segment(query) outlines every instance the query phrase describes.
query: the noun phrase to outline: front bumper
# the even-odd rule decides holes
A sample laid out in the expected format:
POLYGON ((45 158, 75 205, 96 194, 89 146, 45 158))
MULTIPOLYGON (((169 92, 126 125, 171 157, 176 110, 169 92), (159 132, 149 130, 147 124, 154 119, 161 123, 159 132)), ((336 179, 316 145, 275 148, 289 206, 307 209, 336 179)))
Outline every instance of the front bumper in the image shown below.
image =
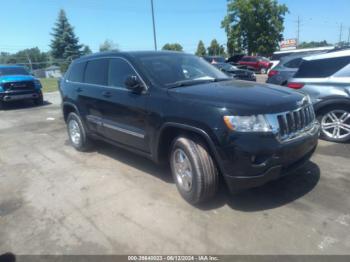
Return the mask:
POLYGON ((260 186, 270 181, 277 179, 290 173, 299 168, 309 160, 317 147, 319 131, 319 124, 317 123, 309 132, 298 138, 285 143, 278 142, 276 138, 270 137, 260 137, 256 135, 236 138, 232 145, 220 149, 221 162, 220 167, 227 185, 231 192, 260 186))
POLYGON ((40 90, 32 90, 28 91, 26 90, 24 91, 20 91, 4 92, 0 93, 0 101, 4 102, 8 102, 22 100, 37 99, 41 97, 42 97, 42 91, 40 90))

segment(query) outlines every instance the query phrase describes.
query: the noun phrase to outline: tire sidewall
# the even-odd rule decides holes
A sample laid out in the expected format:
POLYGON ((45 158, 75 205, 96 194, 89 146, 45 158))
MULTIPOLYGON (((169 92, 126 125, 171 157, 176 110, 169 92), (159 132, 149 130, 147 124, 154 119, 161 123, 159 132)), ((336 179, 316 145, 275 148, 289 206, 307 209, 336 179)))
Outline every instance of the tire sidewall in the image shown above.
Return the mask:
POLYGON ((87 140, 86 131, 84 126, 80 118, 77 114, 72 112, 72 113, 69 114, 67 118, 67 131, 69 139, 70 142, 73 147, 79 151, 83 151, 86 150, 87 144, 87 140), (73 143, 69 130, 69 123, 71 120, 75 120, 78 124, 81 136, 81 138, 78 144, 73 143))
POLYGON ((189 202, 194 203, 198 202, 199 194, 200 194, 199 189, 200 178, 198 170, 198 164, 194 157, 194 155, 193 148, 191 151, 192 144, 191 140, 187 140, 185 143, 185 139, 177 138, 173 143, 171 148, 172 148, 170 155, 170 164, 172 172, 172 175, 178 190, 183 198, 189 202), (187 156, 191 165, 192 175, 192 187, 190 191, 186 191, 181 188, 178 184, 177 178, 175 173, 172 158, 173 160, 174 154, 174 153, 176 149, 180 149, 184 151, 184 152, 187 156))

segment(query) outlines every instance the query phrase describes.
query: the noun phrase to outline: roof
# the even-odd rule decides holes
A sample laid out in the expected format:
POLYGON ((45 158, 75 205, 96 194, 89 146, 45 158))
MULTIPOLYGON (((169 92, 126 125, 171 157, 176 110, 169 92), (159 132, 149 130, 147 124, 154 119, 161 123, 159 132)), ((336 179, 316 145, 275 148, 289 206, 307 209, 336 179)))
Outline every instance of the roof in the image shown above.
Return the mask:
POLYGON ((324 59, 334 58, 341 57, 345 57, 350 56, 350 49, 345 50, 339 51, 338 51, 322 54, 315 55, 306 57, 305 56, 304 60, 308 61, 324 59))
POLYGON ((272 54, 277 54, 292 53, 307 52, 312 51, 316 51, 331 50, 335 48, 334 46, 329 46, 325 47, 310 48, 296 49, 281 51, 277 51, 272 54))
POLYGON ((116 56, 127 57, 149 56, 154 55, 164 54, 173 55, 179 54, 186 55, 190 55, 184 52, 172 51, 165 51, 161 50, 163 51, 127 51, 129 52, 123 51, 124 52, 118 51, 112 51, 102 52, 96 53, 78 58, 79 59, 74 60, 74 62, 80 62, 88 60, 92 58, 105 57, 112 57, 116 56))

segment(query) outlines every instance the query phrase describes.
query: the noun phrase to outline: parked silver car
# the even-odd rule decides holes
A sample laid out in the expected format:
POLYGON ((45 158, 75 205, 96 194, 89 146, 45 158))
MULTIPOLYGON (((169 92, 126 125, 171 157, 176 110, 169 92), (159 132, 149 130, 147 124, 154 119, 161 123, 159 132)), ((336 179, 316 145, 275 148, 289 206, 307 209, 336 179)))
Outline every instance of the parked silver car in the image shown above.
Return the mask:
POLYGON ((289 80, 288 87, 301 90, 309 95, 314 106, 317 117, 321 125, 321 137, 329 141, 344 142, 350 140, 350 49, 340 51, 317 55, 305 58, 299 69, 292 79, 289 80))
POLYGON ((269 71, 267 83, 279 85, 287 86, 288 80, 292 78, 298 70, 300 66, 303 61, 303 58, 309 56, 322 53, 319 51, 317 52, 308 52, 293 54, 283 57, 278 64, 274 68, 269 71))

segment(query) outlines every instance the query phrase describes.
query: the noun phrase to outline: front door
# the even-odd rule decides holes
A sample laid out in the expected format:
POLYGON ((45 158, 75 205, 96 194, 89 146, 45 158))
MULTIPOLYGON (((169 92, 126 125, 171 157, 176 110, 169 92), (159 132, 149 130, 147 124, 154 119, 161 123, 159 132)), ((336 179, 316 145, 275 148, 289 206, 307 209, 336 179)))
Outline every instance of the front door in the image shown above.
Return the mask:
POLYGON ((147 116, 146 103, 148 95, 146 92, 139 94, 133 92, 126 88, 124 83, 127 77, 131 75, 137 75, 137 73, 129 62, 123 58, 111 58, 109 61, 108 85, 103 92, 104 99, 103 110, 103 128, 105 137, 116 142, 133 148, 148 153, 150 152, 150 147, 146 141, 148 141, 146 131, 147 116))

